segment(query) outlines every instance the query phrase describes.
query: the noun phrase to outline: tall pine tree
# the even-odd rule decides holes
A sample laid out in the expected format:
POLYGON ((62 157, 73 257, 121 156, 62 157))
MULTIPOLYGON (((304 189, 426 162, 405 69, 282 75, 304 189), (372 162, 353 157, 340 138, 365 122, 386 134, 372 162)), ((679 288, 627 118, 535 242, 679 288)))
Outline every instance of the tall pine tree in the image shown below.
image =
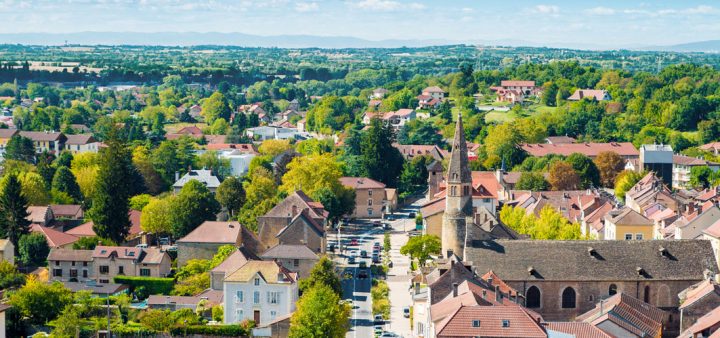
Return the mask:
POLYGON ((366 172, 369 178, 380 181, 390 187, 397 187, 397 179, 402 169, 404 160, 401 154, 396 148, 392 146, 395 140, 395 135, 391 125, 377 118, 373 118, 368 129, 363 135, 360 144, 360 148, 361 156, 360 161, 366 172))
POLYGON ((21 183, 15 174, 9 174, 4 179, 0 193, 0 238, 7 238, 13 243, 17 256, 19 245, 19 240, 22 235, 30 232, 30 222, 26 218, 28 214, 27 210, 28 204, 27 200, 22 193, 21 183))
POLYGON ((94 223, 93 229, 99 237, 108 238, 117 243, 124 242, 131 224, 129 218, 129 199, 135 189, 133 185, 138 184, 134 166, 131 161, 132 157, 122 141, 117 129, 113 128, 109 133, 108 138, 105 142, 108 147, 101 151, 99 171, 95 184, 96 192, 92 201, 92 206, 88 212, 88 216, 94 223))
POLYGON ((68 168, 64 166, 58 167, 52 180, 52 191, 62 192, 73 198, 76 204, 83 200, 83 197, 79 186, 74 175, 68 168))

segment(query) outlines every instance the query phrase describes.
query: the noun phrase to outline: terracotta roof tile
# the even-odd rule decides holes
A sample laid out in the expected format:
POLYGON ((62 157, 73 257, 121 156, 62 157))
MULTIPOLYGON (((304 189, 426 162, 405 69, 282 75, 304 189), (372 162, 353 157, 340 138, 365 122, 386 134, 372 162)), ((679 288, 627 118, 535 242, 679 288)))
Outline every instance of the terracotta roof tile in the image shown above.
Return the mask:
POLYGON ((269 260, 276 259, 319 259, 318 255, 316 254, 310 249, 305 245, 278 244, 278 245, 268 249, 260 255, 261 258, 269 260))
POLYGON ((237 221, 228 222, 212 221, 205 221, 199 226, 187 235, 176 242, 179 243, 206 243, 229 244, 236 244, 239 238, 240 231, 243 226, 237 221))
POLYGON ((568 156, 573 153, 580 153, 590 157, 595 157, 600 153, 606 151, 611 151, 623 156, 628 156, 635 157, 639 156, 639 152, 631 143, 625 142, 619 143, 615 142, 609 143, 587 143, 553 144, 522 144, 521 148, 527 152, 532 156, 541 157, 550 154, 557 154, 559 155, 568 156))
POLYGON ((598 328, 594 326, 589 323, 581 322, 546 322, 541 325, 547 329, 545 330, 560 332, 572 335, 578 338, 614 338, 598 328))
POLYGON ((93 250, 79 250, 56 248, 52 248, 48 256, 47 261, 84 261, 88 262, 92 261, 93 250))
POLYGON ((449 337, 524 337, 528 338, 539 337, 548 337, 540 326, 522 307, 508 306, 463 306, 454 313, 449 316, 436 327, 436 333, 438 338, 449 337), (473 327, 473 321, 479 320, 479 327, 473 327))
POLYGON ((345 186, 355 189, 384 189, 386 186, 382 183, 369 178, 359 177, 340 177, 340 183, 345 186))
MULTIPOLYGON (((716 326, 720 323, 720 305, 700 318, 681 335, 681 337, 687 337, 692 336, 689 334, 694 334, 699 333, 711 327, 716 326)), ((716 330, 714 334, 709 337, 715 337, 720 330, 716 330)))
POLYGON ((58 248, 76 242, 79 238, 75 236, 61 232, 57 230, 39 225, 34 223, 31 228, 31 232, 39 232, 43 234, 48 242, 48 245, 52 248, 58 248))
POLYGON ((225 282, 248 282, 257 275, 260 275, 266 283, 270 284, 287 283, 296 283, 296 275, 283 267, 278 263, 274 261, 248 261, 240 268, 225 278, 225 282), (283 280, 278 278, 283 275, 283 280))

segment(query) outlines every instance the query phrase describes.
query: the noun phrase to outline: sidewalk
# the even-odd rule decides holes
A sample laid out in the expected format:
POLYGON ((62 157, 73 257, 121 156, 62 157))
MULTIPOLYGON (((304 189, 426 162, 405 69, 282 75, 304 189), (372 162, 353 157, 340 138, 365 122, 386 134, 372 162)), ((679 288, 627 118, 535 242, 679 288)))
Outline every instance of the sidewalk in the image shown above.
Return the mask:
POLYGON ((400 254, 400 248, 407 242, 408 238, 404 231, 404 227, 414 227, 414 220, 407 219, 403 219, 393 222, 393 226, 394 230, 391 234, 391 245, 390 258, 393 263, 393 266, 388 273, 387 281, 390 290, 389 295, 391 306, 391 318, 388 330, 404 337, 412 337, 412 332, 410 325, 410 319, 403 316, 403 308, 412 306, 412 299, 409 291, 411 275, 409 274, 410 264, 409 258, 400 254))

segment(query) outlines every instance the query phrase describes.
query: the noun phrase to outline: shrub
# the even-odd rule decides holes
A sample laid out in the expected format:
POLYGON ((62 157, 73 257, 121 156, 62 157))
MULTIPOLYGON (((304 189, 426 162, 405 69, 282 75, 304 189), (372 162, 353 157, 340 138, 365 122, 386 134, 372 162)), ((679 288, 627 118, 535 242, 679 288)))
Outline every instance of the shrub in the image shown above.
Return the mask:
POLYGON ((142 277, 124 276, 117 276, 113 278, 114 283, 129 285, 132 291, 133 290, 138 287, 144 287, 147 294, 158 294, 169 295, 173 288, 175 282, 173 278, 142 277))
POLYGON ((179 326, 170 330, 171 334, 175 336, 179 336, 196 334, 208 336, 250 336, 251 326, 234 325, 201 325, 179 326))

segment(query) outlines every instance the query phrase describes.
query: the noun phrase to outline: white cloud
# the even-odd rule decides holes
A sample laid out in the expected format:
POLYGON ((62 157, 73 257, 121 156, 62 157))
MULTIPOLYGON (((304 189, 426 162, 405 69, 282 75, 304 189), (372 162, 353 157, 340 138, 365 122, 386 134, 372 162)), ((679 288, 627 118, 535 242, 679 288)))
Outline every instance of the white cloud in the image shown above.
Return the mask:
POLYGON ((462 12, 467 13, 471 13, 475 10, 474 9, 469 7, 465 7, 461 9, 462 12))
POLYGON ((542 5, 537 5, 533 8, 534 12, 544 14, 550 14, 554 15, 559 13, 561 9, 557 6, 553 5, 544 5, 540 4, 542 5))
POLYGON ((300 2, 295 5, 295 7, 296 11, 301 12, 309 12, 316 11, 320 8, 319 7, 318 3, 314 2, 309 2, 311 3, 305 2, 300 2))
POLYGON ((601 7, 595 7, 587 10, 586 12, 590 14, 597 15, 612 15, 616 13, 617 12, 616 10, 612 8, 605 7, 599 6, 601 7))
POLYGON ((424 4, 415 2, 406 4, 404 4, 398 1, 390 0, 363 0, 361 1, 348 4, 353 7, 366 10, 385 11, 392 11, 406 9, 418 10, 427 8, 424 4))

